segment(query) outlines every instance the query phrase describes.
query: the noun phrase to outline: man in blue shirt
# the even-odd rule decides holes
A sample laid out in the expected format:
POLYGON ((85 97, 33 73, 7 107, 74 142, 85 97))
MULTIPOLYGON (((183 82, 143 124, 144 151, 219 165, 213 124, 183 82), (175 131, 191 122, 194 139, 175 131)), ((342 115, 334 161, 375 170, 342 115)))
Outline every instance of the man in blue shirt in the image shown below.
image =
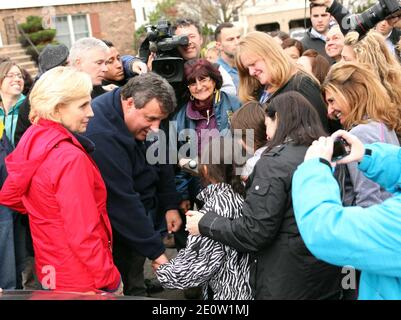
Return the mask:
POLYGON ((241 35, 239 29, 235 27, 232 23, 222 23, 216 28, 215 33, 216 48, 220 50, 220 56, 217 63, 226 70, 231 77, 238 93, 239 83, 239 77, 237 68, 235 66, 235 52, 240 41, 241 35))

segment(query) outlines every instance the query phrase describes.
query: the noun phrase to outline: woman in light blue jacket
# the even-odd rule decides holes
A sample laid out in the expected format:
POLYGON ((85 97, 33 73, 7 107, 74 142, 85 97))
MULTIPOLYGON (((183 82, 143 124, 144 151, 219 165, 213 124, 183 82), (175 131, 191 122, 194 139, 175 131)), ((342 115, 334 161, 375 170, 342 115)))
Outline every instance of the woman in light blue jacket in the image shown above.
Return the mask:
POLYGON ((335 133, 330 137, 322 137, 313 143, 306 153, 304 163, 300 165, 294 175, 292 193, 294 210, 297 223, 303 239, 308 248, 316 257, 329 263, 341 266, 351 266, 362 271, 359 287, 359 299, 401 299, 401 161, 401 147, 380 143, 376 143, 364 146, 356 136, 342 130, 335 133), (357 207, 342 207, 339 187, 333 175, 330 160, 332 156, 333 142, 338 136, 343 138, 351 145, 351 154, 336 163, 349 163, 353 161, 359 161, 358 169, 368 178, 395 195, 380 204, 371 206, 367 208, 357 207))

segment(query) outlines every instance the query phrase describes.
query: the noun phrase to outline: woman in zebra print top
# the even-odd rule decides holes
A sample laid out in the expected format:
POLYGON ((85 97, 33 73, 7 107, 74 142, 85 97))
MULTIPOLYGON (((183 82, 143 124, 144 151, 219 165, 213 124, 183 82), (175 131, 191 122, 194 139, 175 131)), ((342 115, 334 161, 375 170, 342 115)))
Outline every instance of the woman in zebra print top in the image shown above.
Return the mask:
MULTIPOLYGON (((253 298, 249 281, 249 254, 241 253, 231 247, 218 242, 204 236, 188 236, 186 248, 179 251, 178 255, 168 263, 161 265, 156 272, 157 278, 165 288, 183 289, 200 286, 203 288, 203 299, 224 300, 232 299, 241 300, 248 300, 253 298)), ((227 153, 228 149, 233 150, 232 140, 217 136, 208 146, 210 156, 213 150, 217 150, 212 146, 219 143, 220 151, 220 163, 216 164, 208 159, 202 159, 202 163, 210 163, 200 165, 199 172, 204 183, 209 185, 198 194, 198 199, 205 203, 200 212, 212 210, 223 217, 231 219, 236 219, 242 216, 243 195, 244 189, 239 179, 239 175, 235 175, 233 164, 224 164, 224 157, 227 153)))

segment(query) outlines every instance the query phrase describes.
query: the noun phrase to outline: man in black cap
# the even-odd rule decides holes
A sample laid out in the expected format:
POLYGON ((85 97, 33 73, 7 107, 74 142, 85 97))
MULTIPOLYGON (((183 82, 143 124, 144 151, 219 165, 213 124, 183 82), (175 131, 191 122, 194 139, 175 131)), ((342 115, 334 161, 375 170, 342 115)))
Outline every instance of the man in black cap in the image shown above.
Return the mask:
POLYGON ((55 45, 48 44, 41 52, 39 55, 38 60, 39 72, 39 76, 51 69, 58 66, 65 66, 68 61, 67 61, 69 54, 69 50, 67 46, 63 44, 55 45))

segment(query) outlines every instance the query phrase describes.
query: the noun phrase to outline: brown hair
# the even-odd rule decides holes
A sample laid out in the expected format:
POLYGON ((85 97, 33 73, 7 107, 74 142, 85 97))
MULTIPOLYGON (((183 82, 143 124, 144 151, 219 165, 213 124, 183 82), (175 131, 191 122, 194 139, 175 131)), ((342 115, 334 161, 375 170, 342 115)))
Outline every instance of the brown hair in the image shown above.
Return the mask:
POLYGON ((200 176, 203 181, 210 181, 211 179, 219 183, 225 183, 230 184, 235 192, 245 197, 245 188, 241 181, 240 176, 236 174, 236 170, 239 165, 235 162, 236 158, 236 153, 237 151, 234 145, 234 140, 226 136, 219 136, 213 138, 206 146, 200 158, 199 164, 201 164, 199 172, 200 176), (226 158, 228 153, 231 153, 232 157, 231 161, 227 162, 226 158), (207 176, 202 169, 202 165, 207 167, 207 176), (217 149, 219 153, 217 160, 215 153, 217 149))
POLYGON ((13 66, 17 66, 20 71, 22 75, 22 71, 20 67, 15 63, 9 60, 6 60, 1 63, 0 64, 0 88, 7 74, 13 66))
POLYGON ((303 46, 301 42, 295 39, 289 38, 284 40, 283 41, 281 45, 283 49, 289 48, 291 47, 295 47, 299 52, 300 57, 302 55, 304 50, 303 46))
POLYGON ((265 116, 262 105, 256 101, 251 101, 246 103, 232 115, 231 122, 231 129, 242 130, 242 140, 245 141, 246 139, 246 130, 252 129, 254 134, 254 150, 259 149, 267 143, 266 135, 265 116))
POLYGON ((345 128, 349 129, 353 126, 359 124, 366 123, 370 120, 373 120, 384 123, 390 129, 394 129, 397 133, 401 133, 401 116, 399 110, 391 100, 386 90, 382 85, 374 73, 370 70, 368 65, 359 64, 350 62, 342 62, 334 65, 328 74, 322 86, 322 92, 329 90, 342 95, 348 103, 351 111, 349 115, 345 118, 344 123, 345 128))
POLYGON ((305 56, 311 58, 312 73, 317 79, 322 84, 330 68, 330 65, 326 58, 319 54, 316 50, 312 49, 309 49, 304 52, 303 52, 302 56, 305 56))

